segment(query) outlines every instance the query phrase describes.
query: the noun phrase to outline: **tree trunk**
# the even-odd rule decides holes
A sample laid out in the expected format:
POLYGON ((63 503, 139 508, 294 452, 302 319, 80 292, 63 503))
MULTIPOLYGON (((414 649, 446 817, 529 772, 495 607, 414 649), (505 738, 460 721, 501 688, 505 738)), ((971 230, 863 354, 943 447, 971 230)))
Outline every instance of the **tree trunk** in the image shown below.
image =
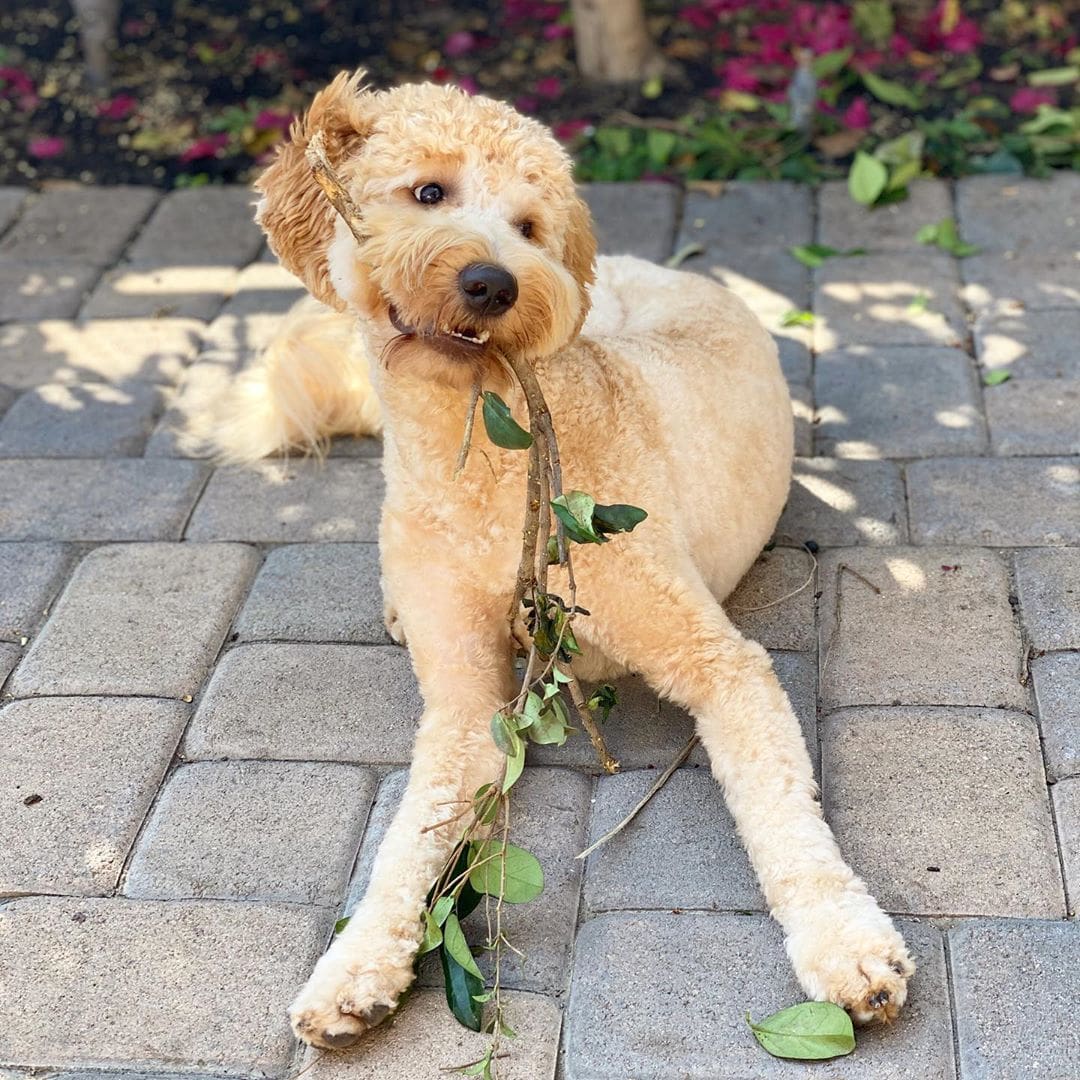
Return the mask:
POLYGON ((577 60, 580 71, 587 79, 610 82, 630 82, 643 80, 662 71, 664 62, 650 36, 646 25, 642 0, 571 0, 577 60))

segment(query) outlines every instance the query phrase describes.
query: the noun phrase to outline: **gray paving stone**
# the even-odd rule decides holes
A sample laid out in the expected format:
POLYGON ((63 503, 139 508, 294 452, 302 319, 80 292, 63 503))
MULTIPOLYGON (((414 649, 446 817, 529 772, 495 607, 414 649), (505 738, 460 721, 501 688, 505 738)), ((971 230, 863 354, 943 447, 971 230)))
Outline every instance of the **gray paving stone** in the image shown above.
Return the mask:
POLYGON ((18 397, 18 392, 11 388, 0 384, 0 417, 4 417, 3 416, 18 397))
POLYGON ((178 539, 205 481, 207 469, 193 462, 129 460, 8 460, 0 460, 0 540, 67 540, 102 541, 178 539))
POLYGON ((909 197, 902 202, 867 209, 853 202, 849 192, 846 180, 826 181, 818 190, 818 238, 820 243, 842 250, 864 247, 868 252, 909 249, 926 251, 915 238, 920 228, 953 216, 952 201, 948 183, 938 180, 917 180, 908 187, 909 197))
POLYGON ((815 647, 815 623, 814 582, 806 583, 815 562, 806 551, 777 547, 770 551, 763 552, 724 604, 725 610, 733 622, 744 635, 770 649, 809 650, 815 647))
POLYGON ((799 386, 809 386, 812 376, 812 360, 810 351, 806 343, 785 337, 777 337, 776 339, 782 368, 789 385, 793 389, 799 386))
POLYGON ((88 382, 84 383, 50 383, 25 392, 0 421, 0 458, 131 457, 141 453, 164 402, 161 390, 151 384, 132 382, 122 386, 88 382))
POLYGON ((337 906, 343 897, 376 784, 374 773, 354 766, 334 763, 233 761, 196 763, 183 766, 170 777, 140 837, 126 875, 124 894, 143 899, 188 899, 259 900, 337 906))
POLYGON ((0 322, 71 318, 78 312, 84 297, 91 290, 101 273, 100 269, 87 264, 66 261, 52 263, 0 262, 0 322))
MULTIPOLYGON (((792 310, 809 308, 811 295, 809 271, 785 250, 767 249, 743 249, 731 246, 721 238, 714 238, 703 253, 688 260, 683 268, 710 276, 737 294, 779 339, 798 341, 809 337, 804 330, 783 327, 783 316, 792 310)), ((705 228, 695 228, 696 220, 686 218, 680 235, 679 245, 692 242, 705 243, 699 235, 705 228)))
MULTIPOLYGON (((501 983, 513 989, 556 994, 564 990, 576 920, 583 863, 575 857, 585 846, 592 782, 586 777, 569 769, 527 768, 513 790, 510 840, 535 854, 543 869, 545 882, 543 893, 527 905, 503 907, 502 924, 508 939, 525 957, 508 954, 503 960, 501 983)), ((365 892, 376 852, 403 794, 406 774, 400 771, 382 782, 363 842, 346 903, 346 912, 351 912, 365 892)), ((483 906, 463 922, 467 937, 477 952, 487 939, 487 924, 483 906)), ((441 985, 441 973, 433 956, 421 963, 419 978, 422 985, 441 985)), ((491 969, 490 957, 478 954, 478 962, 485 973, 491 969)))
POLYGON ((951 1080, 955 1074, 944 957, 940 933, 927 925, 905 920, 901 926, 918 966, 903 1015, 896 1025, 859 1031, 857 1049, 847 1057, 813 1065, 772 1058, 757 1044, 745 1020, 748 1011, 756 1021, 804 998, 783 951, 780 928, 765 916, 646 913, 597 916, 585 923, 578 937, 575 971, 565 1025, 565 1080, 626 1080, 629 1076, 655 1080, 758 1080, 817 1077, 839 1080, 951 1080))
POLYGON ((2 688, 5 680, 16 665, 21 656, 21 651, 19 647, 11 644, 4 643, 0 643, 0 688, 2 688))
POLYGON ((956 346, 965 335, 965 321, 957 296, 960 287, 954 259, 941 252, 897 252, 846 259, 830 259, 815 274, 814 321, 814 347, 817 352, 853 345, 929 345, 956 346), (919 296, 928 297, 924 307, 915 302, 919 296))
POLYGON ((794 442, 796 455, 805 457, 813 455, 813 438, 814 406, 813 395, 809 387, 791 387, 791 398, 795 424, 794 433, 794 442))
POLYGON ((123 383, 135 380, 154 383, 174 383, 197 350, 201 323, 191 320, 167 319, 130 319, 81 322, 62 320, 14 323, 0 327, 0 382, 26 390, 48 383, 74 383, 92 381, 123 383))
POLYGON ((73 549, 64 545, 51 543, 2 543, 0 547, 0 640, 21 643, 22 639, 31 636, 44 619, 49 606, 59 590, 77 556, 73 549))
POLYGON ((280 547, 269 553, 234 627, 241 640, 337 641, 381 644, 390 642, 384 626, 378 547, 373 544, 299 544, 280 547))
POLYGON ((400 764, 410 760, 415 728, 423 708, 406 650, 395 647, 368 647, 330 644, 259 644, 239 646, 226 654, 217 667, 185 739, 184 752, 188 758, 260 758, 349 761, 376 764, 400 764))
POLYGON ((156 700, 86 697, 16 701, 0 709, 0 737, 6 750, 0 760, 0 787, 5 793, 7 827, 0 859, 0 893, 7 896, 38 892, 86 895, 108 894, 117 884, 124 861, 170 761, 187 718, 188 709, 180 703, 156 700))
POLYGON ((1023 643, 1008 599, 1010 588, 1006 562, 995 552, 949 547, 854 550, 826 551, 821 557, 820 614, 821 699, 824 707, 863 705, 941 705, 1028 708, 1028 693, 1020 682, 1023 643), (840 615, 837 619, 837 588, 840 592, 840 615), (842 564, 855 573, 839 571, 842 564))
POLYGON ((1052 781, 1080 774, 1080 653, 1068 652, 1039 657, 1031 661, 1031 673, 1037 702, 1048 777, 1052 781))
POLYGON ((1019 179, 1014 176, 982 176, 965 178, 957 184, 957 205, 958 217, 964 239, 990 251, 1012 250, 1059 251, 1077 253, 1080 249, 1080 177, 1062 171, 1050 180, 1019 179))
MULTIPOLYGON (((490 1036, 473 1033, 459 1024, 448 1010, 442 990, 416 990, 394 1015, 349 1053, 306 1052, 302 1066, 312 1080, 441 1080, 458 1072, 457 1067, 479 1060, 486 1052, 490 1036)), ((518 1037, 503 1042, 498 1065, 499 1080, 554 1080, 561 1016, 558 1006, 550 999, 531 994, 507 993, 507 1019, 518 1037)))
POLYGON ((125 899, 33 898, 0 907, 0 993, 7 1005, 0 1040, 0 1059, 14 1066, 46 1064, 54 1068, 201 1071, 209 1064, 219 1073, 257 1077, 279 1077, 289 1073, 294 1046, 285 1011, 324 943, 332 916, 320 909, 281 905, 208 902, 142 902, 125 899))
POLYGON ((380 437, 335 437, 331 442, 328 453, 328 457, 363 458, 377 458, 382 456, 383 450, 383 444, 380 437))
POLYGON ((157 261, 174 265, 243 266, 255 259, 262 248, 263 236, 254 221, 255 194, 245 185, 236 185, 173 191, 164 198, 127 254, 131 260, 157 261))
POLYGON ((211 479, 191 519, 186 535, 191 540, 241 540, 273 543, 303 541, 376 541, 384 486, 379 464, 362 460, 333 460, 322 463, 311 460, 282 462, 270 462, 245 469, 235 468, 219 469, 211 479))
POLYGON ((182 265, 157 262, 121 264, 104 275, 81 310, 82 317, 90 319, 141 318, 183 318, 211 321, 236 287, 237 271, 234 267, 210 264, 182 265))
POLYGON ((956 1024, 961 1074, 965 1080, 1062 1080, 1074 1076, 1080 1055, 1080 1034, 1074 1021, 1076 973, 1080 965, 1080 923, 988 921, 965 924, 949 931, 950 959, 956 1006, 956 1024))
POLYGON ((987 370, 1003 368, 1020 378, 1057 378, 1080 379, 1080 308, 1040 311, 1017 308, 990 314, 976 321, 974 334, 977 354, 980 364, 987 370))
POLYGON ((737 182, 725 183, 721 192, 716 198, 704 192, 690 191, 685 198, 680 244, 693 241, 722 250, 738 250, 776 247, 786 249, 792 245, 809 243, 812 239, 813 221, 813 191, 805 185, 783 182, 765 184, 737 182))
POLYGON ((240 364, 241 355, 234 353, 203 353, 187 368, 176 392, 147 442, 145 457, 165 457, 212 458, 216 449, 201 437, 192 434, 192 422, 204 420, 228 390, 240 364))
POLYGON ((1041 650, 1080 649, 1080 548, 1053 550, 1031 550, 1019 552, 1015 555, 1016 576, 1024 624, 1033 647, 1041 650))
POLYGON ((307 291, 296 277, 279 265, 255 262, 241 271, 236 282, 236 291, 204 334, 204 348, 213 351, 229 352, 252 356, 268 345, 282 323, 284 316, 307 291))
POLYGON ((902 458, 985 453, 987 439, 974 368, 966 354, 956 349, 905 346, 830 351, 818 357, 815 366, 815 397, 817 404, 816 446, 823 455, 851 458, 902 458))
MULTIPOLYGON (((707 767, 680 768, 629 826, 588 857, 583 900, 591 911, 667 909, 673 908, 736 911, 765 911, 765 903, 717 783, 707 767)), ((646 793, 658 777, 655 771, 627 771, 598 779, 587 842, 594 843, 624 818, 646 793)))
POLYGON ((1015 311, 1018 305, 1032 311, 1061 308, 1074 310, 1080 301, 1080 260, 1065 252, 1033 253, 1012 256, 998 253, 976 255, 961 261, 961 273, 965 284, 960 294, 968 306, 980 314, 1009 313, 1015 311))
POLYGON ((30 193, 28 189, 14 186, 0 187, 0 233, 7 229, 15 221, 22 206, 30 193))
POLYGON ((920 708, 854 708, 830 715, 821 724, 825 811, 843 851, 885 910, 934 915, 996 915, 1016 917, 1059 917, 1064 914, 1064 898, 1037 728, 1033 719, 1020 713, 992 710, 920 708), (881 814, 884 807, 894 807, 896 812, 881 814))
POLYGON ((1072 778, 1058 783, 1051 788, 1060 843, 1070 914, 1075 915, 1080 907, 1080 778, 1072 778))
POLYGON ((18 697, 63 694, 130 694, 179 698, 196 692, 218 652, 236 608, 258 564, 258 552, 241 545, 155 544, 101 546, 84 558, 7 689, 18 697))
POLYGON ((891 462, 838 460, 825 457, 796 459, 788 502, 777 528, 777 534, 799 543, 812 539, 822 546, 836 546, 852 544, 895 544, 904 542, 908 538, 903 484, 899 468, 891 462))
POLYGON ((161 196, 159 191, 148 187, 119 186, 113 187, 65 186, 29 197, 17 223, 0 243, 0 260, 11 263, 69 261, 101 266, 108 265, 120 255, 131 236, 148 215, 161 196))
POLYGON ((916 462, 906 468, 912 538, 915 543, 955 543, 994 546, 1053 546, 1080 544, 1080 467, 1075 458, 953 459, 916 462))
POLYGON ((581 191, 590 208, 599 250, 602 254, 631 254, 657 262, 662 261, 671 254, 680 193, 673 185, 662 183, 627 184, 598 182, 584 185, 581 191))
POLYGON ((985 390, 985 405, 993 452, 1003 455, 1080 454, 1080 379, 1016 379, 985 390))

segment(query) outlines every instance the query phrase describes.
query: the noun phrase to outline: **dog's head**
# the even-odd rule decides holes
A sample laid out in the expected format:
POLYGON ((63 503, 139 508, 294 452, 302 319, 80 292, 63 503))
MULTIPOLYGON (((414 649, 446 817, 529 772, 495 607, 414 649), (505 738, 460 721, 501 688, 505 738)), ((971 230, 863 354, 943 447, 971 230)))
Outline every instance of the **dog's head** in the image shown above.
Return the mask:
POLYGON ((356 310, 419 359, 470 368, 497 349, 530 359, 554 352, 575 337, 587 314, 596 251, 587 208, 575 193, 568 156, 545 128, 507 105, 449 87, 413 85, 377 92, 362 88, 362 74, 340 75, 316 99, 256 186, 263 196, 256 215, 276 255, 319 300, 341 310, 356 310), (359 246, 314 180, 304 154, 311 137, 321 130, 329 161, 362 212, 367 239, 359 246))

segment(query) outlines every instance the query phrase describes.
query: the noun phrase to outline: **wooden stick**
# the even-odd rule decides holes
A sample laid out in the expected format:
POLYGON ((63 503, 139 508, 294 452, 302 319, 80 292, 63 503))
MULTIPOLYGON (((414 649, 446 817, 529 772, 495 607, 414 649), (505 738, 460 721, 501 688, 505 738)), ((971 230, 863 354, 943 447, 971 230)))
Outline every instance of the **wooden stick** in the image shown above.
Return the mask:
POLYGON ((325 137, 323 131, 318 130, 311 137, 305 152, 305 156, 312 170, 313 175, 329 201, 347 225, 358 244, 363 244, 368 238, 364 226, 361 212, 332 168, 325 151, 325 137))

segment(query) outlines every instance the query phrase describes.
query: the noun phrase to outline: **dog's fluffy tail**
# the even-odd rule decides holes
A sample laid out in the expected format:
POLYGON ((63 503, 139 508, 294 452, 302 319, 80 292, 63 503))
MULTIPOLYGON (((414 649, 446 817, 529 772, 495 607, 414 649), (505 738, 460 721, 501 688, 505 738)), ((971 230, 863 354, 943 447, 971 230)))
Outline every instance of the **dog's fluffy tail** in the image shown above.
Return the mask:
POLYGON ((378 435, 382 428, 379 404, 370 382, 367 360, 355 327, 355 316, 334 311, 311 298, 304 298, 288 314, 274 339, 256 361, 236 378, 221 400, 194 418, 187 434, 190 442, 212 450, 223 462, 251 462, 269 455, 295 451, 323 455, 333 435, 378 435))

